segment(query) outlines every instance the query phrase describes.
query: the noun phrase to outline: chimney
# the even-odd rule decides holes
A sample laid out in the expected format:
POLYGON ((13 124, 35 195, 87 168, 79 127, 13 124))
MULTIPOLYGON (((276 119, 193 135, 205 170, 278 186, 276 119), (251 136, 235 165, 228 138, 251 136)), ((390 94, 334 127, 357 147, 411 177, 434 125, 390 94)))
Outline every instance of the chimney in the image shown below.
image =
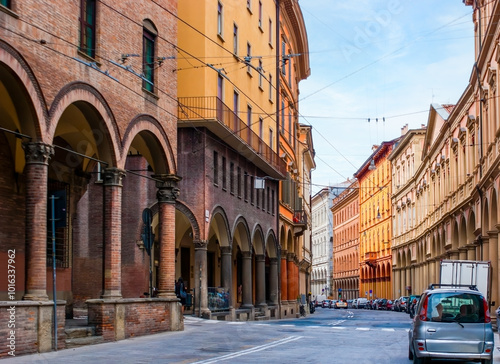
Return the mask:
POLYGON ((379 145, 377 145, 373 144, 371 150, 372 148, 372 152, 376 151, 379 147, 379 145))
POLYGON ((401 129, 401 136, 404 136, 408 131, 408 124, 405 124, 401 129))

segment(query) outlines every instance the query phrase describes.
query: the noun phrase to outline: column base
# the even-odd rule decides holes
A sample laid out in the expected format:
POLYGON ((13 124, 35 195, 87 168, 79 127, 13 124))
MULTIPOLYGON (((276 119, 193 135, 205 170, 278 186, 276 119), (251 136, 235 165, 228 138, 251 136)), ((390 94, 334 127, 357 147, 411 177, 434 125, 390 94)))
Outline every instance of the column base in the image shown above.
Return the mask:
POLYGON ((162 298, 166 298, 170 299, 177 298, 175 291, 159 291, 158 293, 158 297, 162 298))
POLYGON ((23 297, 23 300, 28 301, 48 301, 49 299, 47 294, 45 290, 30 290, 32 291, 28 291, 23 297))
POLYGON ((102 299, 117 300, 121 299, 122 298, 121 291, 117 290, 105 290, 101 296, 102 299))

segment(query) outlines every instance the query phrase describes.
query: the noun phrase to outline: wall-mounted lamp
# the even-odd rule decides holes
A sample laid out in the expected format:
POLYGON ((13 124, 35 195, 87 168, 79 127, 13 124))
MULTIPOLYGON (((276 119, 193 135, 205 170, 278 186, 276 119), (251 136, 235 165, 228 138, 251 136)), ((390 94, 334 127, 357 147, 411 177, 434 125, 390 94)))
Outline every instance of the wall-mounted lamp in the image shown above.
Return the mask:
POLYGON ((381 219, 381 215, 379 211, 376 217, 376 218, 380 220, 381 219))

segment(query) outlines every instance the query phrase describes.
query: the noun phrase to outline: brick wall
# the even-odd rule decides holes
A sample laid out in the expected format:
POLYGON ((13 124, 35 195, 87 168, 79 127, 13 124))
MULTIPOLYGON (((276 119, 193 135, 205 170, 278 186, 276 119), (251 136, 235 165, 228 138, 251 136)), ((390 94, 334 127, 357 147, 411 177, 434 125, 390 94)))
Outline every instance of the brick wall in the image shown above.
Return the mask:
POLYGON ((175 315, 174 310, 180 311, 180 306, 175 298, 174 300, 156 298, 158 299, 126 299, 119 301, 113 301, 93 300, 89 301, 89 325, 96 325, 96 331, 97 335, 102 335, 105 341, 112 341, 119 340, 136 336, 140 336, 175 330, 183 330, 183 319, 180 315, 180 324, 176 328, 172 324, 172 316, 175 315))
MULTIPOLYGON (((10 337, 14 337, 14 352, 15 356, 40 352, 50 351, 52 347, 53 313, 53 306, 51 302, 44 303, 25 301, 12 302, 0 301, 0 323, 0 358, 11 357, 8 352, 12 350, 10 337), (15 310, 10 308, 15 305, 15 310), (14 331, 14 335, 9 331, 14 331)), ((65 306, 61 300, 57 307, 58 330, 58 349, 65 349, 65 306)))

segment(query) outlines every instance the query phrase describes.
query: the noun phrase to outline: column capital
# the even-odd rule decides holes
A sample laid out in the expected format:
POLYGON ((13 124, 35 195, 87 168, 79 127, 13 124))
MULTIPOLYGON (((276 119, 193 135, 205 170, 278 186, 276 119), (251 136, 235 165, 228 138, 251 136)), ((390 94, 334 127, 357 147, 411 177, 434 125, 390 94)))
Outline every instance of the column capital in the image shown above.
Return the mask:
POLYGON ((206 250, 208 245, 208 240, 194 240, 193 243, 195 250, 206 250))
POLYGON ((269 258, 270 264, 277 264, 278 262, 278 258, 269 258))
POLYGON ((255 260, 258 262, 266 261, 265 260, 265 255, 263 254, 256 254, 255 256, 255 260))
POLYGON ((175 204, 176 200, 180 193, 180 189, 178 187, 178 183, 182 178, 176 175, 172 174, 161 174, 159 175, 153 175, 152 178, 156 179, 156 187, 158 188, 157 195, 158 202, 162 203, 166 203, 175 204))
POLYGON ((25 159, 27 164, 39 164, 48 165, 50 159, 54 154, 54 146, 39 142, 30 142, 28 143, 23 143, 22 146, 25 152, 25 159))
POLYGON ((295 254, 293 253, 287 253, 287 261, 294 261, 295 259, 295 254))
POLYGON ((231 254, 232 252, 232 247, 230 246, 220 246, 220 250, 221 254, 231 254))
POLYGON ((252 252, 250 251, 243 251, 242 253, 241 251, 242 258, 245 259, 251 259, 252 257, 252 252))
POLYGON ((114 167, 110 167, 112 168, 107 168, 102 172, 103 184, 105 186, 116 186, 121 187, 123 186, 122 181, 126 174, 124 170, 114 167))

